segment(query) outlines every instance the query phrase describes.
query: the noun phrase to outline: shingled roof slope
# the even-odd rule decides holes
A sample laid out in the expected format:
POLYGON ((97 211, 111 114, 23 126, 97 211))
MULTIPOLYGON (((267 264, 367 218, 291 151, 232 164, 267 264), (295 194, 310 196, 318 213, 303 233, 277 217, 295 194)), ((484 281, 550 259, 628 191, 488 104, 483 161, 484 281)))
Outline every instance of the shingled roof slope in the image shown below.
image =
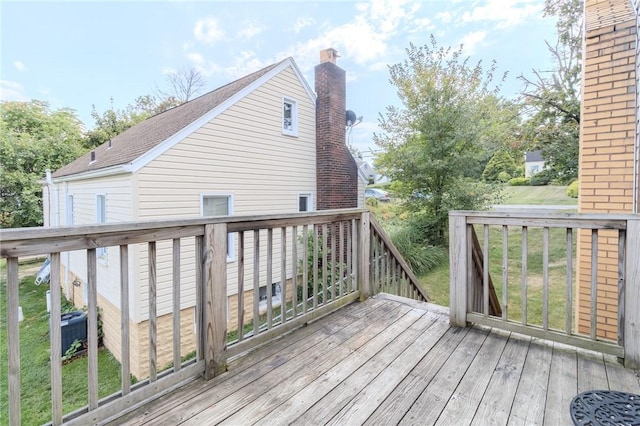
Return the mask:
POLYGON ((95 148, 95 161, 90 164, 91 152, 86 154, 53 173, 52 177, 62 177, 130 163, 178 132, 230 98, 288 59, 285 59, 239 79, 190 101, 144 120, 111 139, 111 148, 107 142, 95 148))

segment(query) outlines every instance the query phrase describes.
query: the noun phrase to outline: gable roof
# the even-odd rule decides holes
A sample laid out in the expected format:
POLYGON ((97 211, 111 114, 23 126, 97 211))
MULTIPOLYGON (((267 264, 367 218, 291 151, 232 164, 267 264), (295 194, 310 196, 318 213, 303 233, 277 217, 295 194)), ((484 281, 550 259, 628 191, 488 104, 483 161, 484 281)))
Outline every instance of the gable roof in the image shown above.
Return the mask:
POLYGON ((304 85, 307 92, 315 104, 315 96, 303 77, 292 58, 288 58, 239 79, 183 104, 151 117, 135 125, 111 139, 111 147, 108 141, 94 149, 95 161, 90 162, 91 153, 89 152, 53 173, 52 178, 67 177, 80 174, 86 176, 95 172, 133 172, 149 162, 235 103, 278 73, 290 66, 304 85))
POLYGON ((544 161, 541 150, 535 150, 537 151, 525 152, 525 162, 539 162, 544 161))

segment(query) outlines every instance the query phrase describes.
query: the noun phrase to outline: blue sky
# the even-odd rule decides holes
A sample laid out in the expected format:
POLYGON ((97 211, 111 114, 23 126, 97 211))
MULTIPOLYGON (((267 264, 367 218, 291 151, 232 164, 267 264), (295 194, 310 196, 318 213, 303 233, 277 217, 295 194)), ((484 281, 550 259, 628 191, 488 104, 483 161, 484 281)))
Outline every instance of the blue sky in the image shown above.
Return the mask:
POLYGON ((410 44, 425 45, 433 33, 441 46, 463 46, 463 53, 474 62, 497 60, 499 72, 509 71, 502 93, 506 97, 515 97, 523 86, 516 78, 521 74, 531 76, 532 68, 545 70, 551 67, 545 41, 555 41, 554 18, 542 18, 543 0, 449 0, 297 1, 210 1, 206 2, 130 1, 109 1, 40 2, 3 0, 0 4, 1 26, 0 97, 4 100, 42 99, 49 102, 53 108, 68 107, 74 109, 87 128, 95 126, 90 114, 93 104, 100 113, 110 107, 123 108, 137 97, 166 86, 166 73, 179 68, 196 67, 205 76, 207 91, 289 56, 294 58, 312 88, 313 68, 318 62, 320 49, 332 47, 339 51, 338 65, 347 71, 347 107, 364 117, 363 122, 353 129, 350 142, 364 153, 376 148, 370 139, 377 127, 378 115, 389 105, 398 103, 394 87, 389 84, 387 65, 399 62, 405 58, 405 48, 410 44))

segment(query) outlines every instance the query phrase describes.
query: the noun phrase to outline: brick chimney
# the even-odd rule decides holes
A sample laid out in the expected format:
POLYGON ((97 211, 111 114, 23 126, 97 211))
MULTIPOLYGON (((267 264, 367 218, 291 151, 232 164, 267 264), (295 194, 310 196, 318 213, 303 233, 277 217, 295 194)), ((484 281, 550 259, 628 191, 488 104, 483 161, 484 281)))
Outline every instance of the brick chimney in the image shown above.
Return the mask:
POLYGON ((317 97, 316 112, 316 154, 317 186, 317 209, 321 210, 357 207, 358 180, 357 165, 346 145, 346 72, 336 65, 337 53, 335 49, 330 48, 320 51, 320 64, 315 67, 315 89, 317 97))

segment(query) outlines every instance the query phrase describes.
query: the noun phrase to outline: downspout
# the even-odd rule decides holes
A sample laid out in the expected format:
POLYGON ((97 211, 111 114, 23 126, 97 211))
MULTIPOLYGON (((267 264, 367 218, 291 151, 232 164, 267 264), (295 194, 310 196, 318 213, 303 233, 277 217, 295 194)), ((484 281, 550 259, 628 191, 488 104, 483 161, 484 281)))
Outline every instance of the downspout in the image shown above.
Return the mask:
POLYGON ((51 173, 51 169, 46 169, 46 182, 48 186, 49 194, 49 226, 57 226, 60 224, 59 217, 58 193, 58 189, 52 179, 51 173), (53 219, 51 216, 51 206, 53 203, 53 219), (53 191, 50 190, 53 189, 53 191))
MULTIPOLYGON (((71 296, 70 291, 70 253, 68 250, 65 254, 65 296, 67 300, 71 300, 70 297, 71 296)), ((65 224, 66 226, 70 226, 71 224, 69 220, 70 215, 69 210, 69 204, 68 183, 64 181, 64 197, 66 217, 65 224)))

